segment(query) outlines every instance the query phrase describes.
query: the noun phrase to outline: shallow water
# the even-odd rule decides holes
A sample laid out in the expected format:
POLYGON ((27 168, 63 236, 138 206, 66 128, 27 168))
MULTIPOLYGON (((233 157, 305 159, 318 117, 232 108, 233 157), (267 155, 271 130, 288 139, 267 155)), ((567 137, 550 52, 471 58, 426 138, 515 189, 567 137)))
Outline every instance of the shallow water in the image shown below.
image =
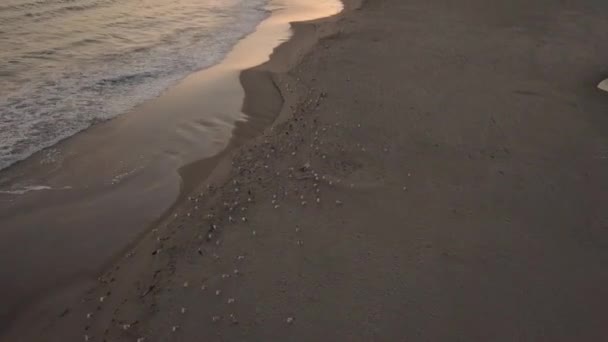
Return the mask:
POLYGON ((266 0, 10 0, 0 3, 0 170, 13 163, 101 121, 120 115, 146 100, 157 96, 165 89, 192 72, 218 63, 238 40, 255 29, 256 25, 269 14, 264 8, 266 0))

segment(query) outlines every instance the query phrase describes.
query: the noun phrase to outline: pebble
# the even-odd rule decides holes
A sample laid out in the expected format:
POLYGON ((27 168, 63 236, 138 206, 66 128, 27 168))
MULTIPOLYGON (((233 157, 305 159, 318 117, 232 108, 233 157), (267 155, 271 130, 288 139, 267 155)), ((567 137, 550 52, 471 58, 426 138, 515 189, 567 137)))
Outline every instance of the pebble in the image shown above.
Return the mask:
POLYGON ((186 309, 185 307, 182 307, 180 311, 181 311, 182 314, 185 314, 187 310, 186 309))
POLYGON ((286 320, 286 321, 288 324, 292 324, 294 322, 294 318, 292 317, 288 317, 286 320))
POLYGON ((179 326, 173 326, 172 328, 172 332, 176 332, 179 328, 179 326))
POLYGON ((235 302, 235 299, 233 298, 229 298, 227 301, 228 304, 231 304, 235 302))

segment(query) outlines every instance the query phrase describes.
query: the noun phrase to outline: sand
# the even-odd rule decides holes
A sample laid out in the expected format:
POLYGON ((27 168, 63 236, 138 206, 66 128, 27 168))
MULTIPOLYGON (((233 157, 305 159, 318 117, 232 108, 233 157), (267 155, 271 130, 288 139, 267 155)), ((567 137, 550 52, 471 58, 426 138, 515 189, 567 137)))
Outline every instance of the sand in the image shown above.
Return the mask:
POLYGON ((296 26, 296 37, 278 50, 270 63, 242 74, 248 112, 263 111, 265 90, 252 91, 251 84, 279 90, 285 102, 274 126, 221 160, 204 185, 193 190, 188 198, 99 278, 98 284, 77 300, 56 305, 56 313, 15 328, 8 340, 50 340, 165 341, 251 340, 258 341, 598 341, 605 338, 604 308, 608 300, 608 229, 608 140, 608 95, 595 87, 607 74, 608 47, 602 45, 607 23, 602 14, 608 5, 598 1, 490 3, 482 0, 429 2, 425 1, 369 0, 361 4, 350 0, 341 16, 296 26))
POLYGON ((324 17, 339 12, 343 5, 337 0, 320 0, 312 4, 305 0, 271 0, 267 7, 274 10, 268 18, 258 25, 255 31, 240 41, 219 64, 192 74, 154 99, 114 119, 94 126, 5 170, 0 170, 0 304, 0 334, 16 320, 30 321, 47 314, 54 306, 43 303, 90 286, 102 271, 111 265, 144 234, 171 212, 171 207, 185 198, 215 167, 224 156, 236 147, 258 135, 274 121, 282 105, 280 93, 266 75, 259 72, 243 78, 252 83, 250 98, 255 98, 253 91, 262 91, 265 99, 256 105, 256 111, 247 117, 242 110, 245 93, 240 81, 241 71, 265 63, 275 48, 290 37, 290 21, 324 17), (17 195, 4 193, 3 189, 18 189, 26 184, 45 184, 40 190, 17 195))

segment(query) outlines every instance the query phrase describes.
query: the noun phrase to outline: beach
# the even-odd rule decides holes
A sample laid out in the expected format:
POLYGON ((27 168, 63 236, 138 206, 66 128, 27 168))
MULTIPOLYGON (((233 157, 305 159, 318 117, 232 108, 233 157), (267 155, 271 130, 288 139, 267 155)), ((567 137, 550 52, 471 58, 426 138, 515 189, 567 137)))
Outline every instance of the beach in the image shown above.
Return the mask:
POLYGON ((479 0, 434 2, 386 0, 344 0, 344 11, 331 17, 293 24, 294 36, 274 51, 268 62, 238 73, 244 91, 243 112, 253 118, 266 118, 257 126, 235 124, 249 134, 234 134, 224 151, 180 169, 182 182, 177 202, 108 262, 99 275, 77 286, 66 285, 11 323, 2 339, 11 341, 121 341, 515 341, 600 341, 606 338, 603 314, 608 297, 608 247, 608 94, 595 87, 608 75, 608 47, 602 45, 608 23, 602 14, 608 6, 601 1, 515 1, 500 3, 479 0))

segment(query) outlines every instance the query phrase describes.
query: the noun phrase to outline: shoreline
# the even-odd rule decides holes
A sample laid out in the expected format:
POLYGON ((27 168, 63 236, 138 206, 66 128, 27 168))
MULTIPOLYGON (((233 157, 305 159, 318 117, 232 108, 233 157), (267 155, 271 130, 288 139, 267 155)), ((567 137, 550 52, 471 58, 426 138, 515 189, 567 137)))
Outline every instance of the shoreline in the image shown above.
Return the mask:
MULTIPOLYGON (((284 74, 249 73, 242 82, 276 84, 285 101, 278 119, 258 137, 225 155, 209 177, 162 221, 98 278, 96 286, 71 301, 57 301, 43 319, 31 320, 13 340, 37 341, 41 335, 57 341, 396 341, 544 341, 601 340, 605 337, 604 304, 608 299, 606 264, 608 260, 608 162, 608 96, 596 87, 600 75, 605 75, 608 47, 601 44, 607 23, 603 15, 608 4, 597 1, 560 3, 517 0, 504 4, 472 0, 465 5, 449 2, 377 0, 301 28, 320 41, 307 51, 284 50, 298 61, 284 74)), ((264 111, 262 95, 252 92, 248 105, 264 111)), ((196 166, 182 172, 196 174, 196 166)))
MULTIPOLYGON (((274 48, 267 61, 254 67, 242 69, 238 72, 241 85, 245 94, 242 105, 242 111, 248 115, 248 120, 236 122, 228 144, 218 153, 210 157, 198 160, 180 167, 178 171, 181 180, 177 197, 169 207, 157 218, 144 229, 123 248, 104 263, 100 269, 104 270, 120 261, 126 252, 137 246, 144 236, 148 235, 152 229, 167 220, 172 211, 182 205, 193 188, 211 181, 219 182, 228 175, 231 157, 242 145, 246 144, 274 125, 284 109, 284 96, 276 82, 276 77, 289 70, 301 55, 302 51, 309 50, 316 39, 310 32, 302 32, 303 27, 339 15, 339 13, 328 17, 305 21, 287 22, 293 32, 289 38, 274 48), (257 101, 249 101, 253 97, 257 101), (259 95, 264 96, 261 101, 259 95)), ((25 321, 50 316, 49 307, 54 306, 58 303, 73 301, 75 297, 94 284, 93 280, 86 276, 83 278, 78 276, 74 279, 64 279, 61 284, 54 286, 53 296, 46 294, 26 305, 26 311, 20 310, 15 321, 0 333, 1 338, 13 336, 14 331, 25 321)), ((70 137, 58 143, 58 145, 69 144, 74 137, 70 137)), ((23 160, 3 171, 13 168, 30 161, 23 160)), ((111 121, 124 118, 118 117, 100 125, 112 125, 111 121)), ((44 149, 34 155, 34 159, 48 149, 44 149)), ((190 78, 206 71, 206 69, 187 77, 190 78)), ((260 24, 273 19, 272 15, 260 24)))

